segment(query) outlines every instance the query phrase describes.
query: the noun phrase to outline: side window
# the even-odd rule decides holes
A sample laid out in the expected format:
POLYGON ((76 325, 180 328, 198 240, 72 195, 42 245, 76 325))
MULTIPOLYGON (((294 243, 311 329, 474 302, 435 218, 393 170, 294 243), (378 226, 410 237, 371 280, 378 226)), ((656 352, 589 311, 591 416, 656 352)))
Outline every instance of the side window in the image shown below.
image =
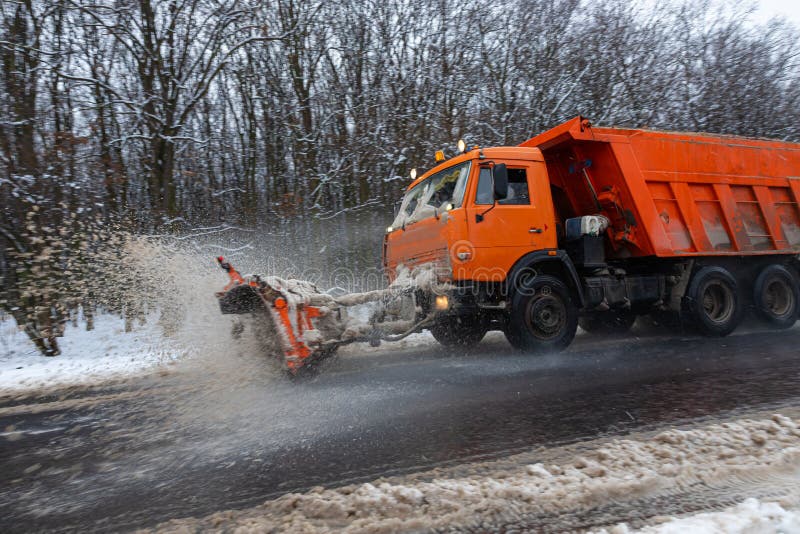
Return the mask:
POLYGON ((479 174, 478 183, 475 201, 475 205, 493 205, 493 189, 490 169, 486 168, 481 168, 479 174))
MULTIPOLYGON (((507 198, 498 201, 498 204, 507 205, 529 205, 530 201, 526 170, 524 169, 508 169, 508 173, 509 189, 507 198)), ((481 168, 478 180, 478 184, 475 202, 476 205, 489 205, 493 204, 493 191, 491 173, 488 168, 481 168)))
POLYGON ((505 205, 529 205, 530 201, 527 177, 525 169, 516 169, 508 168, 508 180, 509 184, 508 195, 505 199, 501 200, 497 203, 505 205))

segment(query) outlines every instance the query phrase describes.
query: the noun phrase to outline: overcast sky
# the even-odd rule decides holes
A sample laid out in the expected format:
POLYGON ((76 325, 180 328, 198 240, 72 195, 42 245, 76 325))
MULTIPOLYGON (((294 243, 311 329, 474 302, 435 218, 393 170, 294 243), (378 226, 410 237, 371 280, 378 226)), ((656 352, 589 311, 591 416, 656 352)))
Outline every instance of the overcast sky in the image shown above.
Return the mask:
MULTIPOLYGON (((735 3, 741 4, 745 7, 749 5, 756 6, 756 10, 752 16, 752 20, 758 23, 764 23, 774 17, 782 17, 793 23, 800 29, 800 0, 712 0, 713 4, 725 6, 735 3)), ((647 5, 649 3, 656 5, 660 4, 662 0, 639 0, 647 5)))
POLYGON ((757 16, 765 21, 772 17, 777 16, 784 17, 790 20, 800 27, 800 1, 796 0, 757 0, 760 7, 757 16))

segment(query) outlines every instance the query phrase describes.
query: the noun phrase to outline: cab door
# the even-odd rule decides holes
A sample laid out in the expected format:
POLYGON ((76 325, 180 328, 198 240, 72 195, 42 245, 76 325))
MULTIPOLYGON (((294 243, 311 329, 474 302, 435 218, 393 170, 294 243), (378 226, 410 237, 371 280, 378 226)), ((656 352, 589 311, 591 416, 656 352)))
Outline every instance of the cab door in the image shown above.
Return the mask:
POLYGON ((469 242, 474 251, 462 267, 472 271, 489 274, 477 277, 500 282, 517 259, 529 252, 542 249, 556 248, 556 231, 552 203, 546 169, 543 162, 507 161, 509 192, 507 198, 494 202, 490 167, 480 167, 473 179, 472 187, 468 188, 467 218, 469 242))

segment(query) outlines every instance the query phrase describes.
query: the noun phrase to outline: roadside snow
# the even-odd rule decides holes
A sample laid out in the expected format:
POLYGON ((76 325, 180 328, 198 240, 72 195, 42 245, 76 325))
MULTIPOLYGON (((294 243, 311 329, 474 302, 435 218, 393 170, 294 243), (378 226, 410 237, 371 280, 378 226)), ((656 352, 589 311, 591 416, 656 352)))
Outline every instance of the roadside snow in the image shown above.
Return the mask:
POLYGON ((702 513, 681 518, 674 518, 658 525, 648 526, 634 531, 625 524, 621 524, 607 530, 600 530, 595 534, 630 534, 634 533, 649 534, 776 534, 800 534, 800 512, 793 510, 786 510, 777 502, 762 502, 756 499, 748 499, 737 506, 722 511, 702 513))
MULTIPOLYGON (((593 448, 578 451, 556 463, 529 463, 508 469, 457 477, 433 476, 427 479, 408 477, 329 489, 316 488, 306 493, 291 493, 252 509, 220 512, 204 518, 174 520, 156 527, 161 532, 193 532, 211 530, 238 532, 392 532, 471 529, 484 531, 505 530, 515 525, 531 525, 540 520, 570 513, 576 514, 607 505, 690 491, 698 484, 713 487, 751 487, 757 483, 782 484, 796 492, 800 487, 800 433, 797 420, 777 414, 768 419, 743 420, 687 430, 670 430, 642 439, 615 439, 593 448)), ((779 514, 776 508, 765 505, 753 513, 779 514)), ((793 493, 786 500, 796 506, 797 496, 793 493)), ((618 526, 614 534, 628 532, 625 526, 618 526)), ((794 519, 786 515, 786 524, 791 526, 794 519)))
POLYGON ((134 375, 153 370, 159 366, 171 363, 181 357, 182 353, 178 348, 163 337, 154 319, 149 320, 143 325, 137 325, 133 332, 124 332, 124 320, 111 316, 97 316, 95 322, 95 327, 93 331, 67 324, 64 337, 58 338, 62 354, 54 357, 43 357, 24 333, 20 331, 12 320, 0 321, 0 394, 20 392, 45 387, 88 383, 118 377, 134 375))
MULTIPOLYGON (((144 374, 186 358, 189 353, 198 354, 223 350, 230 345, 230 328, 227 323, 217 320, 216 315, 196 319, 197 326, 185 328, 175 338, 164 336, 155 316, 151 317, 143 324, 136 324, 133 332, 125 332, 124 320, 110 315, 100 315, 95 318, 95 328, 88 332, 84 326, 66 325, 64 336, 57 339, 62 354, 54 357, 44 357, 12 319, 0 320, 0 395, 21 393, 44 388, 87 384, 144 374)), ((341 347, 340 353, 352 356, 366 355, 389 350, 435 345, 437 344, 428 331, 411 335, 399 342, 371 348, 366 342, 341 347)))

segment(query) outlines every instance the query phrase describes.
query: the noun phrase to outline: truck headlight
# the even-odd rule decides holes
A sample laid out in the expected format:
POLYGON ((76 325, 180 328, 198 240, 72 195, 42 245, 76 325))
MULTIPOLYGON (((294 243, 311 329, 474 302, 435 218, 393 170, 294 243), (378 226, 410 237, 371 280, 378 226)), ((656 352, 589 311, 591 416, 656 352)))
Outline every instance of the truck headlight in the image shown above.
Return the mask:
POLYGON ((441 311, 447 310, 449 307, 449 299, 447 295, 438 295, 435 299, 435 306, 436 310, 441 311))

